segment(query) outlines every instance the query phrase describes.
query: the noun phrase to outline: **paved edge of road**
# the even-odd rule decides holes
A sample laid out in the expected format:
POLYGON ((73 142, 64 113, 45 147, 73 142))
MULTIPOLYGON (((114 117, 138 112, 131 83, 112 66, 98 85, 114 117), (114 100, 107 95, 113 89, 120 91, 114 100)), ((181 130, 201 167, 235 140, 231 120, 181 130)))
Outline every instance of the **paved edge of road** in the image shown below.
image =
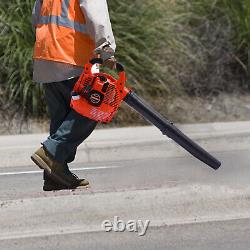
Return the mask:
POLYGON ((161 187, 160 189, 102 193, 81 192, 79 191, 73 194, 63 195, 8 201, 0 201, 0 206, 1 214, 0 221, 1 227, 6 229, 0 235, 0 240, 39 237, 54 235, 104 231, 101 226, 104 220, 114 221, 114 216, 117 216, 126 223, 129 220, 150 220, 150 227, 157 227, 181 224, 199 223, 213 221, 221 221, 250 218, 250 189, 232 189, 228 187, 215 185, 214 186, 189 184, 173 187, 161 187))
MULTIPOLYGON (((93 133, 79 148, 75 163, 84 163, 99 162, 116 161, 134 159, 169 157, 175 157, 187 155, 188 153, 168 138, 162 135, 158 129, 152 126, 146 126, 142 127, 135 127, 108 129, 96 129, 93 133)), ((177 125, 182 131, 210 152, 220 152, 234 150, 249 150, 250 128, 250 121, 244 121, 242 122, 210 123, 199 124, 177 125)), ((41 141, 46 138, 46 134, 30 134, 26 135, 22 135, 0 136, 0 160, 1 158, 0 168, 30 166, 32 163, 29 156, 39 147, 41 141)))

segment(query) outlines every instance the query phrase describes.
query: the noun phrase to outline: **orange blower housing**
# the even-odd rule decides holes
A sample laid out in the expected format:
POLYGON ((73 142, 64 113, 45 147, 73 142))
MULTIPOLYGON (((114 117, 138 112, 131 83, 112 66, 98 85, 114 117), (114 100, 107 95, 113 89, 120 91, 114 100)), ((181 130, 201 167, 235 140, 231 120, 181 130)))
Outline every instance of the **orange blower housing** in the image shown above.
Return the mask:
POLYGON ((104 73, 92 73, 92 67, 96 64, 103 64, 102 60, 100 58, 96 58, 87 63, 84 67, 84 71, 75 85, 72 93, 71 104, 72 109, 73 109, 80 114, 93 120, 104 123, 110 123, 116 112, 120 106, 123 100, 130 91, 125 87, 126 79, 126 74, 122 65, 117 63, 116 68, 117 69, 119 78, 117 79, 108 74, 104 73))

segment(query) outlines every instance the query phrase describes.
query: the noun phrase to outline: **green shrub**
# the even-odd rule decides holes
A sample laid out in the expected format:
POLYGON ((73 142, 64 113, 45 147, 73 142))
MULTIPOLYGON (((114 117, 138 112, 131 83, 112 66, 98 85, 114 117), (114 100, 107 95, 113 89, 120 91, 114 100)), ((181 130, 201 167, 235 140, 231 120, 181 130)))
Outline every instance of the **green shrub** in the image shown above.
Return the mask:
MULTIPOLYGON (((239 25, 233 19, 232 11, 233 7, 229 3, 229 0, 209 0, 205 1, 201 0, 180 0, 175 2, 182 7, 181 12, 186 14, 184 19, 189 29, 189 33, 200 42, 193 44, 193 39, 187 39, 189 50, 192 51, 196 61, 201 61, 200 65, 191 61, 188 63, 184 62, 185 67, 182 75, 180 80, 185 92, 192 96, 197 95, 206 97, 216 95, 222 92, 244 91, 249 90, 249 81, 247 78, 247 56, 249 48, 249 44, 245 44, 242 48, 239 41, 240 33, 237 29, 239 25), (229 7, 231 7, 231 13, 229 7)), ((235 16, 239 15, 243 19, 248 20, 249 16, 245 15, 239 11, 235 16)), ((244 1, 232 1, 230 2, 241 5, 244 1)), ((245 27, 245 34, 250 31, 245 27)))
POLYGON ((246 73, 250 70, 249 65, 250 37, 250 1, 248 0, 234 1, 236 0, 209 0, 205 1, 201 0, 189 0, 189 9, 193 14, 194 20, 196 17, 196 22, 191 24, 196 26, 202 23, 208 25, 212 23, 215 26, 224 23, 224 27, 221 27, 221 32, 223 32, 223 28, 225 28, 228 34, 228 39, 233 43, 234 47, 230 52, 231 52, 234 59, 236 61, 242 66, 246 73))
POLYGON ((31 27, 31 12, 34 1, 32 0, 13 0, 5 2, 0 1, 0 56, 1 64, 0 68, 1 74, 1 87, 3 90, 4 102, 3 109, 15 106, 17 107, 19 111, 30 112, 36 115, 41 113, 44 109, 41 87, 32 83, 32 56, 34 40, 34 36, 31 27))
POLYGON ((250 1, 248 0, 235 1, 233 0, 225 0, 221 2, 222 8, 226 9, 225 10, 225 14, 229 17, 232 22, 232 24, 234 31, 234 38, 236 46, 237 52, 239 54, 239 58, 244 65, 243 66, 246 71, 250 74, 250 61, 249 63, 250 57, 250 1))
POLYGON ((152 96, 158 96, 164 94, 172 95, 171 93, 180 91, 180 83, 177 77, 178 65, 176 65, 176 57, 184 59, 185 56, 192 58, 193 56, 186 46, 184 37, 191 36, 184 28, 180 29, 180 23, 183 17, 177 13, 173 14, 173 11, 176 11, 176 5, 171 3, 170 1, 158 0, 151 1, 147 0, 130 0, 123 2, 116 0, 109 1, 113 26, 118 45, 117 52, 117 57, 127 66, 130 83, 142 94, 152 96), (174 72, 167 70, 171 68, 174 72))
MULTIPOLYGON (((178 15, 174 16, 171 12, 175 6, 167 1, 153 0, 139 1, 129 0, 125 2, 116 0, 111 0, 109 3, 111 17, 118 46, 117 51, 117 57, 127 68, 130 84, 139 92, 149 96, 155 96, 168 94, 180 91, 180 84, 176 73, 178 65, 169 65, 174 62, 176 57, 183 57, 182 54, 188 55, 188 50, 183 39, 184 35, 189 36, 184 30, 175 31, 178 26, 178 15), (171 67, 171 71, 166 70, 171 67)), ((0 58, 3 63, 0 69, 2 75, 1 80, 1 87, 3 91, 5 100, 4 102, 11 105, 16 104, 26 112, 35 115, 40 115, 45 113, 42 92, 39 86, 33 84, 31 80, 32 72, 32 52, 34 40, 34 36, 31 27, 31 12, 34 0, 11 0, 4 3, 0 2, 0 58)))

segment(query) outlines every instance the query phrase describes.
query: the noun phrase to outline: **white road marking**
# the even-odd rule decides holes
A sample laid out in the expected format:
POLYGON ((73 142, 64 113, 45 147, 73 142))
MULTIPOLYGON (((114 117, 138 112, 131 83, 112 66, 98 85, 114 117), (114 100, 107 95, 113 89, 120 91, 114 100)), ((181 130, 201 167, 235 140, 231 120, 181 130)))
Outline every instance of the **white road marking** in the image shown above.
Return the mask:
MULTIPOLYGON (((123 167, 121 166, 95 166, 97 167, 93 167, 77 168, 72 168, 69 170, 76 171, 93 170, 112 169, 119 168, 123 167)), ((24 171, 10 172, 6 172, 0 173, 0 176, 6 176, 17 175, 34 174, 38 174, 44 172, 41 170, 37 170, 39 171, 24 171)))

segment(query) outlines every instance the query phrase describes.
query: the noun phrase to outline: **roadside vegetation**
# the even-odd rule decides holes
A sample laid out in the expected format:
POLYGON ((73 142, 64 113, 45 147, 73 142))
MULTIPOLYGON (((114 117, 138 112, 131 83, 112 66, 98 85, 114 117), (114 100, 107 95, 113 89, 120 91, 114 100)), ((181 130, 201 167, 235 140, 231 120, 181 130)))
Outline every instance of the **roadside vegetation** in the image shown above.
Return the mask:
MULTIPOLYGON (((236 1, 232 0, 146 0, 129 0, 125 1, 109 0, 110 13, 117 42, 117 57, 127 68, 129 79, 128 84, 164 114, 168 114, 168 105, 175 97, 186 96, 191 98, 195 96, 206 97, 218 95, 223 92, 240 92, 244 93, 250 89, 249 77, 250 71, 249 59, 250 55, 250 4, 249 0, 236 1)), ((45 118, 47 114, 41 86, 32 82, 32 53, 34 41, 34 34, 31 27, 31 11, 35 0, 11 0, 0 2, 0 113, 9 114, 12 118, 14 114, 31 117, 45 118)), ((121 108, 127 112, 120 112, 114 123, 129 123, 133 121, 138 122, 138 116, 130 113, 126 107, 121 108)))

